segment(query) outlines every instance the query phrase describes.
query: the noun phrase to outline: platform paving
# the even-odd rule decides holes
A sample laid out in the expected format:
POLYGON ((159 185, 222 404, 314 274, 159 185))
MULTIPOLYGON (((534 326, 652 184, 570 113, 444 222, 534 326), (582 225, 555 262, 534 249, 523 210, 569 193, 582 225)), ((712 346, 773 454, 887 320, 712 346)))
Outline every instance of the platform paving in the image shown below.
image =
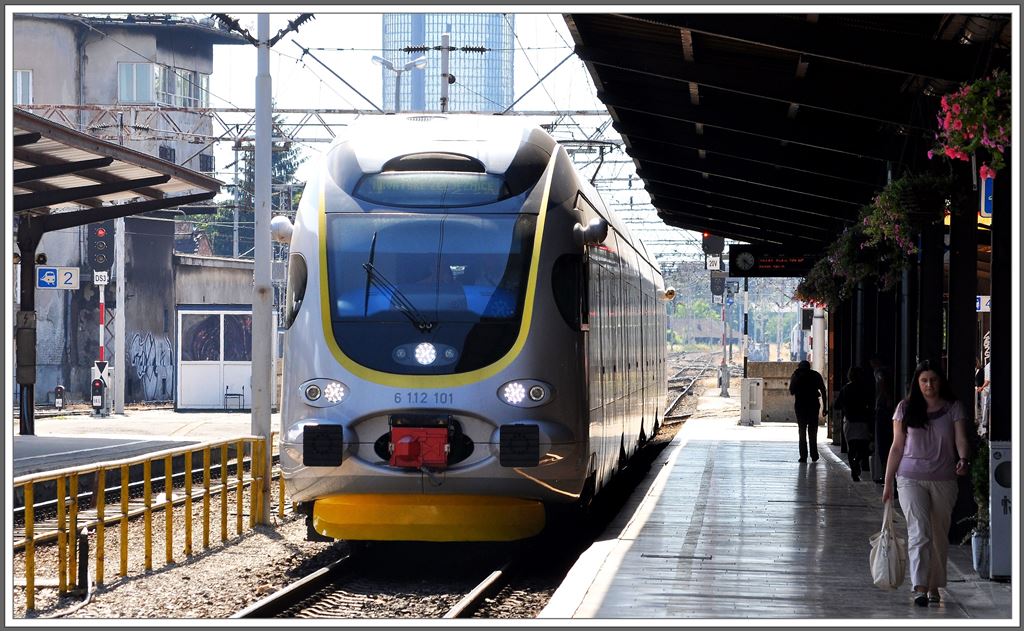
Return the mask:
POLYGON ((971 566, 970 545, 952 546, 948 588, 941 590, 943 603, 923 608, 912 605, 909 584, 891 592, 872 585, 868 561, 870 535, 879 529, 882 513, 880 485, 868 480, 853 482, 848 467, 820 428, 818 462, 798 463, 797 428, 793 423, 766 423, 759 426, 738 426, 739 398, 720 398, 716 395, 702 397, 698 413, 689 419, 653 467, 645 486, 601 538, 582 556, 539 617, 544 618, 624 619, 794 619, 800 622, 869 619, 918 620, 941 627, 942 620, 967 618, 992 620, 992 624, 1010 626, 1016 615, 1012 584, 981 579, 971 566))

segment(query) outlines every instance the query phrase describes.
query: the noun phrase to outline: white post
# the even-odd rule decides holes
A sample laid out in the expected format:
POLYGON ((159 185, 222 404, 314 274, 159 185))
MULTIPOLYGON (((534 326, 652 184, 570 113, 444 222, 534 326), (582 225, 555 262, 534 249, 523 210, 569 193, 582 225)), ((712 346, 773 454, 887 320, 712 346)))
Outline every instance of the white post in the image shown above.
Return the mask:
POLYGON ((441 40, 441 81, 440 101, 441 113, 448 112, 449 72, 449 59, 450 33, 442 33, 441 40))
POLYGON ((114 264, 117 281, 115 293, 117 308, 115 313, 114 328, 115 341, 113 357, 114 377, 114 412, 119 415, 124 413, 126 366, 128 357, 126 345, 126 315, 127 311, 125 300, 126 285, 125 266, 125 218, 118 218, 115 222, 115 257, 114 264))
POLYGON ((268 499, 262 503, 262 511, 258 519, 262 525, 270 522, 270 456, 271 416, 270 412, 271 388, 271 317, 272 299, 270 247, 271 139, 271 78, 269 70, 269 14, 261 13, 258 17, 258 60, 255 87, 256 128, 255 169, 254 289, 252 305, 252 403, 251 430, 253 435, 263 437, 268 445, 263 463, 263 496, 268 499))
POLYGON ((826 339, 824 311, 821 307, 815 306, 813 311, 812 330, 813 341, 812 352, 812 368, 821 374, 825 376, 825 355, 826 339))

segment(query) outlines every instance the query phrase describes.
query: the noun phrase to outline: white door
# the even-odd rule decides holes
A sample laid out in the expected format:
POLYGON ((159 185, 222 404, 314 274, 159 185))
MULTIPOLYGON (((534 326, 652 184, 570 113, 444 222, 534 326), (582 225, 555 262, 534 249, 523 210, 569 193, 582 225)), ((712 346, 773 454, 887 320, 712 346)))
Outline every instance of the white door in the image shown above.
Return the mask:
POLYGON ((178 409, 202 409, 249 408, 251 404, 251 312, 187 311, 179 311, 178 343, 179 370, 178 409))

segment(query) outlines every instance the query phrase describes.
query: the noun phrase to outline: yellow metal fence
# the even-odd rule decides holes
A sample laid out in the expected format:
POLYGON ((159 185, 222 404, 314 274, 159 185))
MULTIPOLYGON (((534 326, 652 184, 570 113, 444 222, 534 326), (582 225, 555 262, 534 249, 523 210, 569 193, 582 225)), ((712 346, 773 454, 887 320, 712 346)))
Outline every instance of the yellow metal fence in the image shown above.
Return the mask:
MULTIPOLYGON (((22 476, 13 481, 14 496, 23 495, 23 519, 15 517, 14 551, 23 551, 27 611, 35 608, 37 554, 40 544, 56 545, 56 569, 58 593, 63 596, 71 589, 88 587, 79 583, 79 533, 88 530, 96 532, 92 555, 96 585, 103 585, 105 573, 105 546, 108 526, 118 527, 119 577, 127 577, 129 572, 129 521, 141 515, 144 524, 143 549, 145 571, 153 569, 153 513, 163 513, 165 564, 174 563, 175 506, 181 507, 179 520, 184 530, 182 554, 187 557, 193 555, 193 522, 197 517, 201 525, 203 550, 209 548, 215 507, 219 509, 219 533, 221 543, 229 539, 229 495, 234 494, 234 531, 239 536, 245 529, 246 488, 248 492, 248 530, 255 526, 265 503, 273 499, 263 496, 265 451, 275 443, 272 435, 269 445, 262 438, 250 436, 222 441, 214 441, 152 453, 132 458, 22 476), (37 490, 48 483, 54 486, 55 501, 36 504, 37 490), (132 483, 132 469, 141 469, 141 481, 132 483), (79 491, 83 481, 91 482, 93 491, 79 491), (174 466, 176 460, 183 463, 176 476, 174 466), (119 484, 108 488, 108 479, 118 480, 119 484), (154 464, 158 465, 160 472, 154 477, 154 464), (154 496, 154 486, 163 492, 154 496)), ((277 509, 279 517, 285 516, 284 477, 276 475, 279 483, 277 509)))

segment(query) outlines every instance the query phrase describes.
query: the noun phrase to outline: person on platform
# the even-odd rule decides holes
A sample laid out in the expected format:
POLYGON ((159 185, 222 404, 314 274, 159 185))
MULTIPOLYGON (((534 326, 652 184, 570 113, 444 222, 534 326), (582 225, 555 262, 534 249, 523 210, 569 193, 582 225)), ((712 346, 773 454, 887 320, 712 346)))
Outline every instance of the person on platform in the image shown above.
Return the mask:
POLYGON ((859 482, 862 469, 869 469, 870 448, 874 421, 874 389, 869 371, 860 366, 852 366, 848 373, 848 381, 840 390, 832 407, 836 410, 841 410, 843 414, 842 428, 846 439, 848 460, 853 480, 859 482))
POLYGON ((874 370, 875 386, 874 417, 875 421, 874 438, 878 464, 877 470, 872 470, 872 477, 876 483, 884 483, 885 464, 893 439, 893 425, 892 421, 895 404, 893 393, 892 374, 888 367, 883 366, 874 370))
POLYGON ((820 373, 812 370, 808 361, 802 360, 790 378, 789 392, 795 397, 794 407, 799 431, 799 462, 803 463, 807 461, 808 450, 812 460, 816 462, 819 458, 816 439, 819 419, 819 412, 827 414, 828 396, 824 381, 820 373), (819 393, 820 397, 821 405, 819 405, 819 393))
POLYGON ((914 603, 919 606, 940 602, 939 588, 947 585, 948 535, 952 512, 958 493, 957 476, 967 475, 969 468, 969 447, 965 413, 937 362, 925 360, 917 366, 907 395, 896 407, 893 417, 893 443, 888 456, 882 498, 883 503, 893 499, 894 489, 898 490, 899 502, 907 522, 909 567, 914 603))

